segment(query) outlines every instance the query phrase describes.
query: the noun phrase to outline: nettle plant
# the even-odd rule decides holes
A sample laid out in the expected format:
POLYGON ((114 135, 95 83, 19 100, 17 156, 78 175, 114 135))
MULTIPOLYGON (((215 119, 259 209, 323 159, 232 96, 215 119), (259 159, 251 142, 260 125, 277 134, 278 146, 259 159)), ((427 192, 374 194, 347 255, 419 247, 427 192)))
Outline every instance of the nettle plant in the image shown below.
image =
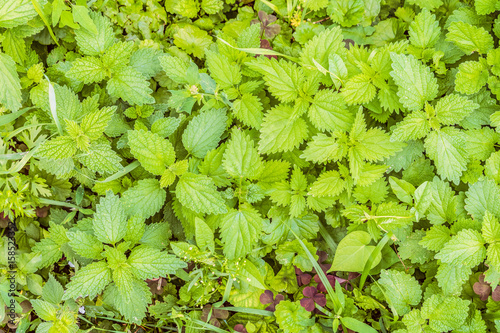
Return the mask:
MULTIPOLYGON (((201 330, 251 332, 414 332, 491 332, 500 330, 498 294, 500 273, 500 113, 497 99, 500 26, 496 1, 285 1, 181 0, 170 1, 50 1, 0 0, 0 80, 6 89, 0 90, 0 221, 16 220, 17 304, 29 299, 38 318, 21 315, 19 330, 75 332, 79 329, 124 329, 112 320, 136 329, 201 330)), ((0 279, 0 305, 3 309, 8 280, 0 279)), ((2 254, 9 240, 2 231, 2 254)), ((7 272, 7 260, 1 259, 0 271, 7 272)))
POLYGON ((186 267, 185 263, 164 250, 168 243, 167 229, 160 223, 145 225, 143 216, 137 215, 130 216, 119 197, 108 191, 96 206, 96 211, 92 218, 83 218, 69 228, 62 224, 52 223, 49 232, 49 237, 36 244, 33 250, 42 254, 42 267, 48 266, 59 260, 63 254, 84 263, 85 267, 80 267, 67 285, 62 298, 68 300, 84 297, 93 298, 104 291, 103 296, 104 301, 113 306, 130 322, 140 324, 145 315, 146 307, 151 301, 151 293, 145 280, 158 278, 174 273, 179 269, 186 267))

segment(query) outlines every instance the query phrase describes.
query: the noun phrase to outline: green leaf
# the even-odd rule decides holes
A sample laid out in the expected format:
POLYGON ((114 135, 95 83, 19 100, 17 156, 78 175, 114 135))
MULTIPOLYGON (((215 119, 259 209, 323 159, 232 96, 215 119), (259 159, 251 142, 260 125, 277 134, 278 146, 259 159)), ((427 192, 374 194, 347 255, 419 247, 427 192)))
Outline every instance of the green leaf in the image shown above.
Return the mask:
POLYGON ((343 136, 342 133, 333 133, 332 137, 320 133, 312 138, 308 143, 307 148, 302 152, 301 158, 304 158, 308 161, 312 161, 318 163, 324 163, 330 161, 336 161, 340 160, 347 155, 347 147, 338 142, 337 139, 343 136))
POLYGON ((115 73, 107 83, 107 90, 109 94, 115 97, 121 98, 125 101, 131 104, 141 105, 154 103, 155 99, 151 95, 152 91, 149 87, 149 82, 144 77, 144 76, 131 67, 125 66, 115 73))
POLYGON ((37 151, 38 156, 57 160, 72 157, 76 153, 77 149, 76 142, 69 136, 60 136, 55 138, 45 141, 40 147, 37 151))
POLYGON ((321 131, 348 131, 351 127, 354 120, 354 114, 348 110, 341 95, 331 90, 324 89, 319 91, 314 97, 314 99, 309 109, 308 114, 309 118, 315 127, 321 131))
POLYGON ((94 259, 99 259, 103 250, 103 244, 94 236, 92 234, 80 231, 74 232, 68 232, 67 234, 70 241, 69 245, 77 254, 87 258, 94 259))
POLYGON ((86 136, 88 136, 90 140, 95 140, 101 137, 113 115, 114 115, 117 107, 104 107, 100 109, 90 113, 86 114, 82 120, 81 127, 86 136))
POLYGON ((20 25, 26 24, 30 20, 37 16, 37 13, 31 1, 32 0, 3 0, 0 4, 0 28, 13 28, 20 25))
POLYGON ((315 322, 314 318, 310 318, 311 313, 306 311, 305 308, 300 305, 299 301, 294 302, 287 300, 283 300, 276 305, 276 309, 274 313, 276 317, 276 321, 280 327, 285 331, 291 333, 298 333, 304 331, 306 331, 308 327, 313 326, 315 322))
POLYGON ((145 219, 157 213, 164 205, 166 198, 166 192, 160 185, 159 181, 157 179, 150 178, 139 180, 135 186, 131 187, 124 192, 122 198, 123 207, 129 216, 139 216, 145 219))
POLYGON ((441 30, 438 22, 435 15, 430 13, 430 11, 424 8, 414 19, 411 23, 409 29, 410 43, 415 46, 424 49, 433 47, 436 43, 438 41, 441 30))
POLYGON ((479 232, 469 229, 460 230, 457 235, 453 236, 450 241, 446 243, 444 247, 439 252, 435 257, 445 263, 473 268, 483 262, 486 256, 486 250, 484 246, 484 240, 479 232))
POLYGON ((227 212, 227 210, 225 202, 221 196, 220 192, 218 192, 212 179, 206 176, 188 172, 181 176, 175 190, 176 197, 177 197, 182 205, 198 213, 215 214, 223 214, 227 212))
POLYGON ((101 143, 97 144, 92 144, 87 152, 79 156, 79 161, 88 168, 93 171, 103 174, 105 173, 110 174, 118 171, 123 168, 120 163, 122 159, 111 147, 109 143, 101 143))
POLYGON ((459 296, 462 290, 463 285, 469 278, 472 273, 472 271, 469 267, 443 263, 442 262, 438 269, 436 276, 437 281, 439 286, 442 290, 444 295, 452 295, 459 296))
MULTIPOLYGON (((0 53, 0 80, 3 84, 4 88, 0 89, 0 103, 4 105, 8 109, 14 112, 18 110, 21 106, 21 87, 19 78, 17 73, 15 69, 16 67, 15 63, 9 55, 4 54, 0 53)), ((1 21, 1 15, 0 18, 1 21)))
POLYGON ((86 84, 97 83, 103 80, 106 76, 106 70, 101 60, 95 57, 86 56, 86 57, 79 58, 74 61, 70 70, 65 74, 70 78, 74 80, 81 81, 86 84))
POLYGON ((346 183, 341 177, 338 171, 332 170, 321 173, 317 180, 310 187, 308 195, 316 196, 320 197, 331 196, 336 196, 343 192, 346 187, 346 183))
POLYGON ((85 6, 77 5, 73 5, 72 8, 73 18, 75 22, 75 23, 79 23, 81 27, 82 27, 95 35, 99 33, 96 26, 93 21, 90 17, 88 8, 85 6))
POLYGON ((175 256, 151 247, 145 246, 140 246, 133 249, 128 259, 128 262, 134 275, 141 280, 152 279, 169 274, 174 274, 179 269, 187 267, 186 263, 182 261, 175 256))
POLYGON ((88 296, 91 300, 104 289, 111 281, 111 271, 105 261, 101 261, 92 263, 80 269, 66 286, 66 290, 63 299, 65 300, 88 296))
POLYGON ((224 253, 227 258, 231 260, 232 259, 244 257, 255 247, 259 239, 262 226, 262 219, 259 213, 250 205, 245 203, 240 206, 239 210, 230 210, 222 219, 220 230, 222 242, 224 243, 224 253))
POLYGON ((280 59, 278 62, 275 58, 270 59, 261 56, 247 64, 250 68, 262 74, 270 92, 282 102, 291 102, 298 98, 299 92, 305 81, 302 70, 296 64, 280 59))
POLYGON ((210 70, 211 76, 220 86, 223 89, 228 89, 239 84, 242 78, 241 73, 239 66, 235 63, 231 63, 229 59, 225 56, 221 54, 207 50, 206 53, 206 61, 208 69, 210 70))
POLYGON ((56 321, 57 319, 57 309, 56 305, 50 303, 40 299, 33 299, 35 300, 31 300, 31 304, 33 308, 33 309, 40 318, 45 321, 56 321))
POLYGON ((354 318, 348 317, 341 317, 340 320, 344 326, 346 326, 348 329, 353 330, 357 332, 370 333, 375 333, 378 331, 376 330, 370 326, 354 318))
POLYGON ((487 211, 486 211, 483 218, 482 227, 482 236, 486 242, 491 244, 496 242, 500 243, 500 224, 498 220, 494 215, 487 211))
POLYGON ((155 175, 162 175, 166 169, 166 167, 174 163, 175 159, 175 152, 171 143, 157 134, 148 131, 140 130, 132 130, 128 132, 128 142, 132 153, 146 170, 155 175))
POLYGON ((135 323, 136 325, 140 325, 146 314, 147 305, 151 302, 151 292, 147 283, 134 278, 129 281, 130 288, 123 294, 119 292, 119 288, 114 284, 111 284, 105 291, 103 298, 105 304, 110 304, 122 314, 125 320, 131 323, 135 323), (134 301, 127 301, 132 300, 134 301))
POLYGON ((422 290, 418 281, 412 276, 403 272, 395 270, 382 270, 379 278, 378 283, 384 290, 384 294, 389 303, 396 310, 398 315, 404 315, 411 311, 411 306, 417 306, 420 302, 422 298, 422 290))
POLYGON ((230 176, 237 178, 257 179, 263 167, 263 162, 257 150, 254 146, 254 142, 249 135, 240 130, 234 129, 231 134, 231 138, 224 153, 223 167, 230 176))
POLYGON ((177 57, 169 55, 166 55, 159 58, 162 69, 166 72, 167 76, 177 83, 182 84, 187 84, 188 82, 186 78, 186 74, 189 66, 189 64, 177 57))
POLYGON ((125 265, 121 265, 113 269, 112 275, 113 281, 118 289, 119 292, 122 297, 122 300, 126 303, 132 303, 132 296, 130 291, 133 289, 133 285, 135 278, 130 267, 125 265))
POLYGON ((96 212, 94 216, 93 228, 96 238, 103 243, 107 243, 114 244, 120 241, 126 234, 127 221, 124 209, 118 195, 113 195, 112 191, 108 191, 105 197, 101 197, 99 204, 96 205, 96 212))
POLYGON ((429 67, 424 66, 421 62, 411 55, 404 55, 393 53, 391 53, 392 65, 392 70, 390 74, 399 88, 397 94, 403 106, 412 111, 418 111, 422 109, 425 102, 433 100, 437 96, 438 90, 437 80, 430 71, 429 67))
POLYGON ((497 4, 497 0, 476 0, 474 3, 476 11, 479 15, 486 15, 491 13, 497 10, 496 6, 497 4))
POLYGON ((423 319, 428 319, 430 328, 438 332, 445 332, 459 328, 467 318, 470 301, 461 299, 461 298, 453 296, 446 296, 439 294, 435 294, 425 300, 421 309, 421 314, 423 319))
MULTIPOLYGON (((371 237, 369 233, 362 231, 353 231, 343 238, 338 245, 330 271, 362 272, 366 262, 375 248, 373 245, 367 245, 371 242, 371 237)), ((373 262, 372 268, 378 265, 381 259, 381 254, 379 254, 373 262)))
POLYGON ((109 19, 101 14, 90 11, 89 15, 93 22, 97 30, 97 34, 86 29, 75 29, 74 31, 77 44, 82 52, 87 55, 94 56, 102 55, 114 42, 114 34, 109 19))
MULTIPOLYGON (((355 137, 356 143, 355 147, 352 150, 354 155, 362 156, 364 160, 373 162, 376 161, 381 161, 385 158, 393 155, 407 145, 399 142, 391 142, 389 135, 379 128, 372 128, 361 133, 355 137)), ((351 137, 355 134, 354 130, 351 137)))
POLYGON ((487 211, 488 211, 497 217, 500 216, 500 190, 493 180, 483 179, 471 185, 466 193, 465 206, 466 211, 476 220, 482 220, 487 211))
POLYGON ((438 101, 435 106, 435 110, 437 119, 444 125, 453 125, 458 123, 475 110, 479 108, 479 104, 477 104, 465 97, 455 94, 451 94, 445 96, 438 101))
POLYGON ((104 66, 109 73, 119 72, 124 66, 128 64, 131 66, 133 65, 129 64, 132 53, 134 46, 133 42, 115 42, 112 46, 107 49, 105 54, 101 59, 104 66))
POLYGON ((182 142, 187 151, 196 157, 200 158, 204 158, 208 151, 216 148, 226 128, 227 115, 223 109, 212 109, 199 114, 193 118, 189 123, 182 135, 182 142))
POLYGON ((480 62, 476 61, 467 61, 461 63, 458 68, 459 70, 456 75, 455 82, 455 87, 456 91, 461 93, 468 94, 473 94, 478 92, 482 87, 486 85, 489 75, 487 68, 480 62))
POLYGON ((207 50, 212 43, 212 37, 208 35, 207 31, 202 30, 195 26, 191 25, 187 25, 177 31, 174 35, 174 44, 178 47, 184 50, 188 53, 200 59, 204 57, 205 50, 207 50))
POLYGON ((213 253, 215 252, 215 248, 214 235, 213 230, 201 219, 195 216, 195 237, 197 246, 202 250, 206 248, 213 253))
POLYGON ((345 101, 348 105, 357 104, 361 104, 370 102, 376 95, 376 87, 372 83, 371 77, 363 73, 361 73, 353 77, 346 82, 344 87, 342 90, 342 95, 345 101))
POLYGON ((444 246, 451 238, 451 232, 447 226, 441 225, 433 225, 426 233, 426 234, 419 243, 419 244, 423 246, 429 250, 437 252, 441 250, 444 246))
POLYGON ((244 93, 240 98, 233 101, 232 109, 237 119, 241 121, 245 125, 258 129, 262 128, 261 127, 263 116, 262 112, 263 108, 262 104, 259 98, 249 93, 244 93))
POLYGON ((489 50, 493 48, 493 37, 482 27, 478 27, 465 22, 452 22, 448 28, 448 32, 445 39, 452 42, 467 54, 471 54, 476 51, 480 54, 486 54, 489 50))
POLYGON ((50 303, 54 304, 58 304, 60 303, 62 299, 64 294, 64 290, 60 283, 56 280, 52 274, 49 274, 49 277, 42 290, 42 299, 50 303))
POLYGON ((458 129, 451 127, 445 127, 438 131, 432 131, 425 140, 425 145, 426 151, 430 159, 433 160, 437 169, 437 173, 445 179, 447 179, 457 184, 460 182, 460 177, 467 168, 467 161, 468 163, 467 153, 465 149, 465 141, 462 133, 458 129))
POLYGON ((308 130, 306 122, 301 117, 293 117, 294 108, 281 104, 272 109, 265 115, 260 132, 261 132, 259 144, 259 152, 264 153, 270 153, 290 151, 299 146, 308 136, 308 130))

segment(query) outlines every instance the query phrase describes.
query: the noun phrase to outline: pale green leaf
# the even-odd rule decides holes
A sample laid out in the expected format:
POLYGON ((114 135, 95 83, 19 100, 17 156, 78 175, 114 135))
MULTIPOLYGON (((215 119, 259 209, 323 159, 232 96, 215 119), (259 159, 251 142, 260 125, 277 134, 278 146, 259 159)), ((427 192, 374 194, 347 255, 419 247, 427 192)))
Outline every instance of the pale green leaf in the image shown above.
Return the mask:
POLYGON ((173 146, 168 140, 164 139, 157 134, 148 131, 140 130, 132 130, 128 132, 128 142, 132 153, 146 170, 155 175, 162 175, 168 166, 175 162, 175 152, 173 146))
MULTIPOLYGON (((10 56, 0 53, 0 81, 3 87, 0 91, 0 103, 2 104, 7 108, 14 112, 18 110, 21 106, 21 87, 19 77, 16 70, 16 65, 10 56)), ((2 17, 0 14, 0 22, 2 22, 2 17)), ((0 13, 2 9, 0 3, 0 13)))
POLYGON ((113 74, 111 78, 107 83, 107 90, 109 94, 115 97, 121 98, 125 101, 131 104, 141 105, 154 103, 155 99, 151 96, 152 90, 149 86, 149 82, 138 72, 134 68, 126 66, 122 68, 117 72, 113 74))
POLYGON ((207 176, 195 174, 188 172, 181 176, 175 190, 176 195, 181 204, 187 208, 199 213, 218 214, 222 214, 227 212, 226 204, 221 195, 217 190, 213 180, 207 176))
POLYGON ((182 142, 187 151, 197 158, 204 158, 208 151, 216 148, 226 128, 226 123, 227 117, 225 111, 222 109, 211 109, 200 114, 193 118, 189 123, 182 135, 182 142))
POLYGON ((99 204, 96 205, 96 213, 94 214, 93 231, 98 240, 104 243, 114 244, 121 240, 126 235, 127 221, 124 209, 119 197, 108 190, 105 197, 101 197, 99 204))
POLYGON ((444 246, 434 258, 439 259, 444 263, 472 268, 482 263, 486 256, 486 250, 484 246, 484 240, 479 232, 469 229, 463 229, 448 242, 444 246))
POLYGON ((236 129, 232 131, 231 138, 224 153, 223 167, 230 176, 237 178, 257 179, 263 167, 263 161, 254 145, 254 142, 249 135, 242 131, 236 129))
POLYGON ((224 244, 224 254, 229 259, 234 259, 244 257, 255 247, 259 239, 262 226, 262 219, 258 211, 248 204, 240 205, 239 210, 231 210, 223 217, 221 225, 221 237, 224 244))
POLYGON ((398 95, 401 103, 407 108, 412 111, 418 111, 422 109, 425 102, 433 100, 437 96, 438 90, 437 80, 430 71, 429 67, 424 66, 421 62, 411 55, 406 55, 391 53, 392 65, 392 70, 390 74, 394 80, 398 87, 398 95))
POLYGON ((179 269, 187 267, 186 263, 182 261, 175 256, 151 247, 144 246, 140 246, 133 249, 128 259, 128 263, 130 264, 133 274, 138 278, 142 280, 148 279, 152 279, 169 274, 174 274, 179 269))
POLYGON ((124 192, 122 197, 123 207, 128 214, 132 216, 139 216, 145 219, 157 213, 164 205, 166 198, 166 192, 160 185, 159 180, 152 178, 144 179, 138 181, 137 185, 131 187, 124 192))
POLYGON ((88 296, 91 300, 104 289, 111 281, 111 271, 105 261, 101 261, 92 263, 80 269, 66 286, 66 290, 63 299, 65 300, 88 296))

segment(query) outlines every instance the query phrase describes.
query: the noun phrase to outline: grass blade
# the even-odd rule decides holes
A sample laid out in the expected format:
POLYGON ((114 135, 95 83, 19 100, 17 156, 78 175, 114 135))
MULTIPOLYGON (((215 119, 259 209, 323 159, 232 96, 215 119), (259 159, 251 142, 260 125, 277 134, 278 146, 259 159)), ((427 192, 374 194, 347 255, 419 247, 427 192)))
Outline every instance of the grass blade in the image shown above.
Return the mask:
POLYGON ((259 48, 238 48, 233 46, 220 37, 217 37, 220 41, 234 49, 244 52, 252 54, 265 55, 272 55, 284 57, 290 60, 298 63, 300 59, 293 57, 289 56, 276 51, 267 49, 259 48))
POLYGON ((0 116, 0 126, 3 126, 14 121, 28 111, 32 109, 34 109, 34 107, 29 107, 20 110, 16 112, 0 116))
POLYGON ((39 0, 31 0, 32 3, 34 7, 38 14, 41 18, 47 28, 49 32, 49 33, 56 44, 59 46, 59 44, 54 34, 46 16, 45 15, 38 1, 39 0))
POLYGON ((57 112, 57 108, 55 92, 52 84, 49 78, 44 74, 44 75, 47 80, 49 84, 49 101, 51 113, 60 135, 63 135, 63 133, 61 125, 58 118, 57 112))
POLYGON ((375 248, 370 255, 365 265, 361 276, 359 285, 359 289, 362 290, 363 287, 367 277, 371 269, 372 265, 374 261, 385 245, 392 236, 392 232, 389 232, 381 239, 375 248))

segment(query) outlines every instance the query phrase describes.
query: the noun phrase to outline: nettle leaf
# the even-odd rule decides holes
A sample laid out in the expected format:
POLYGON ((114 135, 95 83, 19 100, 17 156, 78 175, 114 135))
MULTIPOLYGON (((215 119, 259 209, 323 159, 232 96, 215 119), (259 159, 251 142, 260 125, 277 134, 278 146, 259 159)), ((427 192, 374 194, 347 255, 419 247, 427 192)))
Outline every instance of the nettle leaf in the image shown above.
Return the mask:
POLYGON ((273 153, 290 151, 299 146, 308 136, 308 130, 306 122, 301 118, 293 117, 293 110, 290 106, 280 105, 270 110, 265 116, 260 132, 261 134, 259 144, 259 152, 264 153, 273 153))
POLYGON ((236 129, 232 131, 231 138, 224 153, 223 167, 231 177, 238 178, 257 179, 263 167, 263 161, 254 145, 254 142, 249 135, 242 131, 236 129))
POLYGON ((175 160, 175 152, 171 143, 157 134, 148 131, 140 130, 132 130, 128 132, 128 142, 132 153, 146 170, 155 175, 162 175, 167 166, 171 165, 175 160))
POLYGON ((100 242, 114 244, 120 241, 126 235, 127 221, 125 211, 119 197, 115 195, 109 190, 104 198, 103 196, 100 201, 96 206, 96 212, 94 216, 93 228, 95 235, 100 242))
POLYGON ((63 297, 64 300, 73 299, 88 296, 91 300, 98 294, 111 282, 112 275, 110 269, 105 261, 98 261, 90 264, 80 269, 66 286, 66 290, 63 297))
POLYGON ((68 232, 67 234, 70 241, 69 245, 77 254, 87 258, 94 259, 99 259, 101 254, 103 251, 103 245, 96 237, 89 233, 80 231, 74 232, 68 232))
POLYGON ((73 138, 69 136, 61 136, 45 141, 40 147, 37 152, 38 156, 56 160, 68 158, 74 156, 77 150, 77 145, 73 138))
POLYGON ((70 79, 81 81, 86 84, 97 83, 101 81, 105 78, 107 73, 104 65, 101 60, 95 57, 89 57, 84 57, 77 59, 73 62, 72 67, 66 74, 70 79))
POLYGON ((78 160, 84 165, 91 170, 102 174, 105 173, 113 173, 123 168, 120 163, 122 159, 111 147, 109 143, 101 143, 97 144, 93 144, 90 146, 88 151, 79 156, 78 160))
POLYGON ((179 269, 187 267, 186 263, 185 263, 173 255, 161 251, 157 249, 145 246, 140 246, 133 249, 127 261, 129 264, 134 275, 141 280, 152 279, 169 274, 174 274, 179 269))
POLYGON ((109 94, 115 97, 120 98, 131 104, 141 105, 154 103, 155 99, 151 96, 152 90, 149 86, 149 82, 144 77, 144 76, 132 67, 125 66, 113 74, 113 75, 107 83, 107 90, 109 94))
POLYGON ((405 315, 410 311, 411 307, 419 304, 422 298, 422 290, 418 281, 412 276, 403 272, 392 270, 382 270, 379 278, 378 283, 384 289, 384 295, 392 307, 396 310, 398 315, 405 315))
MULTIPOLYGON (((15 69, 15 63, 10 56, 2 53, 0 53, 0 81, 4 83, 4 87, 0 91, 0 103, 6 107, 14 112, 18 110, 21 106, 21 87, 19 77, 15 69)), ((0 26, 2 26, 2 22, 5 18, 0 15, 0 26)))
POLYGON ((198 213, 215 214, 222 214, 227 212, 226 204, 221 195, 217 190, 215 185, 212 179, 204 175, 199 175, 188 172, 183 175, 180 178, 175 191, 176 196, 182 205, 198 213))
POLYGON ((467 153, 465 149, 465 140, 462 132, 455 128, 449 127, 445 127, 438 131, 432 131, 425 140, 425 146, 427 154, 434 162, 437 169, 437 173, 446 179, 458 184, 463 171, 467 170, 467 164, 468 160, 467 153))
POLYGON ((433 74, 431 73, 429 68, 424 65, 412 55, 406 55, 391 53, 392 65, 393 71, 390 72, 391 77, 393 78, 398 87, 398 95, 401 103, 407 108, 412 111, 417 111, 421 110, 425 102, 430 101, 437 97, 438 89, 437 81, 433 74))
POLYGON ((235 63, 231 63, 227 57, 221 54, 211 51, 207 51, 206 56, 207 66, 210 71, 212 78, 219 84, 222 89, 227 89, 239 84, 242 78, 241 73, 239 66, 235 63))
POLYGON ((441 30, 438 22, 435 15, 430 13, 430 11, 424 8, 415 18, 413 22, 410 24, 409 33, 410 38, 409 39, 412 45, 424 49, 433 47, 438 40, 441 30))
POLYGON ((333 91, 324 89, 326 90, 320 90, 314 97, 314 99, 309 109, 308 114, 309 118, 315 127, 322 131, 328 130, 329 131, 346 131, 350 129, 354 120, 354 114, 348 110, 341 95, 333 91))
POLYGON ((262 114, 263 107, 260 99, 256 96, 249 93, 244 93, 240 98, 233 101, 232 109, 237 119, 246 125, 257 129, 261 128, 263 117, 263 112, 262 114))
POLYGON ((157 213, 164 205, 166 198, 166 191, 161 187, 160 182, 156 179, 148 178, 150 179, 145 179, 139 180, 135 186, 131 187, 124 192, 122 198, 123 207, 129 216, 139 216, 145 219, 157 213))
POLYGON ((486 250, 484 246, 484 240, 479 232, 468 229, 464 229, 454 236, 444 246, 434 258, 439 259, 444 263, 455 265, 464 266, 472 268, 480 264, 486 258, 486 250))
POLYGON ((473 52, 477 52, 481 54, 486 54, 489 50, 493 48, 493 39, 489 33, 483 28, 474 26, 466 22, 452 22, 448 28, 448 32, 446 36, 447 40, 452 42, 467 54, 471 54, 473 52))
POLYGON ((114 34, 109 19, 101 14, 90 11, 89 15, 97 29, 97 33, 95 33, 86 29, 74 29, 75 37, 78 46, 85 55, 96 56, 102 55, 114 42, 114 34))
POLYGON ((223 217, 220 229, 222 240, 224 244, 224 253, 228 259, 232 259, 244 257, 256 246, 262 227, 262 219, 258 211, 248 204, 240 205, 239 210, 231 210, 223 217))
POLYGON ((208 151, 216 148, 226 128, 226 123, 227 117, 225 111, 222 109, 211 109, 211 110, 203 112, 192 119, 182 134, 182 142, 187 151, 197 158, 204 158, 208 151))
POLYGON ((265 57, 259 57, 246 65, 252 69, 262 74, 270 92, 277 98, 283 102, 291 102, 298 98, 301 87, 304 85, 305 79, 301 68, 294 63, 281 59, 278 61, 275 59, 269 59, 265 57))

